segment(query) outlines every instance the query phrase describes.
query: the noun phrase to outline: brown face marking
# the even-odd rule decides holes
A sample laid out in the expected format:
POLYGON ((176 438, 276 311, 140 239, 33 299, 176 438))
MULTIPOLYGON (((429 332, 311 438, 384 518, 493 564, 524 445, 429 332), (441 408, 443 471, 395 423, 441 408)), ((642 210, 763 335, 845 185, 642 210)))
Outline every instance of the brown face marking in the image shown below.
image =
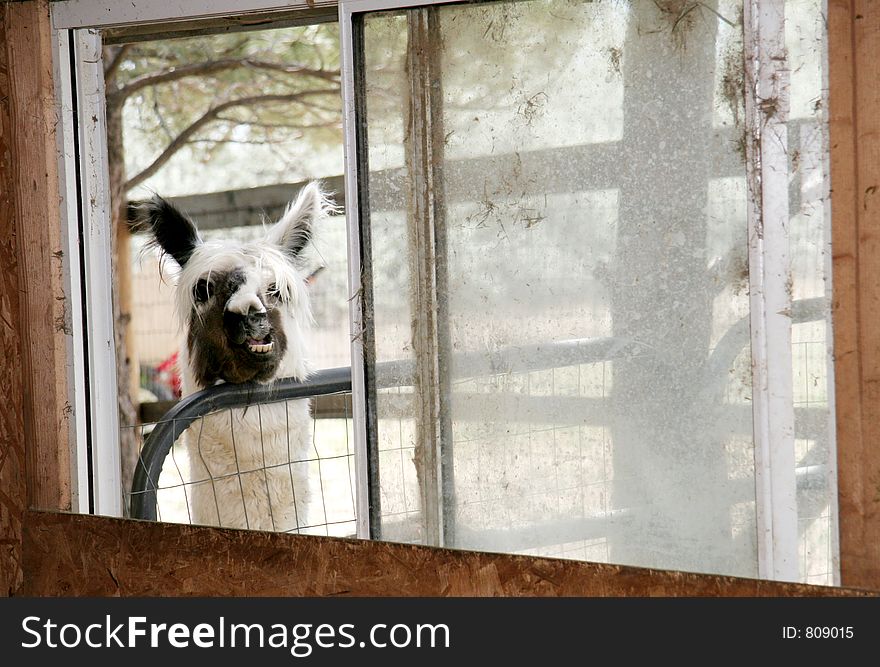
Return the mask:
POLYGON ((252 352, 247 346, 248 326, 241 315, 225 311, 225 305, 232 295, 244 281, 244 271, 237 269, 226 273, 213 273, 207 289, 207 308, 199 308, 200 313, 192 312, 187 339, 191 367, 195 380, 200 387, 205 388, 214 385, 219 380, 232 383, 239 383, 251 381, 266 382, 273 378, 287 347, 287 339, 282 326, 280 311, 264 301, 267 308, 268 332, 265 340, 274 343, 271 351, 263 353, 252 352))

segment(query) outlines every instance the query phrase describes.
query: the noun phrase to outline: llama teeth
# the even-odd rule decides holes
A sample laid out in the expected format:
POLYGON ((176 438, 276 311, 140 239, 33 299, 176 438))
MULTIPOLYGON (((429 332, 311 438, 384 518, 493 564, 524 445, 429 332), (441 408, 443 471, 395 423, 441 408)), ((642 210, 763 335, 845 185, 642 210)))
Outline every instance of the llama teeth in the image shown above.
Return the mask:
POLYGON ((267 353, 273 348, 274 344, 273 341, 265 344, 249 344, 248 346, 251 352, 260 353, 267 353))

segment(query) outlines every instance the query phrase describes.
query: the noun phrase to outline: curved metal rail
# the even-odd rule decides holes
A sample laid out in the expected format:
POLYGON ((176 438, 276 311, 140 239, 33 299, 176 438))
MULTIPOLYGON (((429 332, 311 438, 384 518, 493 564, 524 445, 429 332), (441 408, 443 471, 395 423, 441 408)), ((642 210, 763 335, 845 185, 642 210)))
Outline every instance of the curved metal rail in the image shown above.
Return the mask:
POLYGON ((140 454, 133 479, 130 507, 130 513, 133 518, 153 520, 157 518, 156 493, 163 464, 176 439, 196 420, 212 412, 229 408, 243 408, 259 403, 263 403, 308 398, 315 396, 351 391, 351 370, 347 367, 320 371, 304 382, 287 377, 271 384, 222 384, 201 391, 188 396, 170 410, 149 435, 140 454))

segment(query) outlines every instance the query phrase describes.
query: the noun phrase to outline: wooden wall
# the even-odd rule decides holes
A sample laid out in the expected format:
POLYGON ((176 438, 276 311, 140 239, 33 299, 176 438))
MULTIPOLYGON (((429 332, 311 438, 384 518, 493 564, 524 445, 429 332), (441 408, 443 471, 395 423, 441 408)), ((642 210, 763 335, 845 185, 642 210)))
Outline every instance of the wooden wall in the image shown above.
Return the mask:
POLYGON ((835 371, 839 489, 841 576, 842 584, 880 589, 880 132, 880 4, 874 0, 829 0, 830 121, 831 163, 835 371))
MULTIPOLYGON (((58 203, 47 0, 4 3, 0 17, 0 391, 0 594, 134 595, 207 594, 264 595, 386 594, 707 595, 787 595, 854 594, 815 587, 532 558, 446 551, 398 545, 155 524, 29 511, 25 507, 66 508, 70 501, 63 317, 65 304, 60 275, 58 203)), ((829 0, 835 315, 836 385, 840 479, 841 561, 844 585, 880 589, 880 327, 874 326, 880 307, 880 71, 880 15, 876 0, 829 0)))
POLYGON ((65 510, 71 508, 69 422, 71 411, 67 398, 67 340, 72 333, 64 287, 64 257, 60 219, 61 205, 57 170, 56 125, 58 120, 56 111, 49 11, 47 0, 4 4, 11 148, 13 152, 11 167, 19 288, 19 306, 15 319, 21 339, 22 389, 25 397, 34 399, 22 401, 28 478, 28 502, 30 507, 65 510))
POLYGON ((6 12, 0 12, 0 596, 11 595, 22 583, 21 552, 22 519, 26 503, 25 474, 25 449, 22 376, 19 284, 12 171, 14 152, 10 114, 9 77, 6 55, 6 12))
POLYGON ((867 594, 861 591, 571 561, 451 550, 411 545, 223 529, 35 512, 27 514, 24 543, 25 595, 104 596, 556 596, 842 596, 867 594))

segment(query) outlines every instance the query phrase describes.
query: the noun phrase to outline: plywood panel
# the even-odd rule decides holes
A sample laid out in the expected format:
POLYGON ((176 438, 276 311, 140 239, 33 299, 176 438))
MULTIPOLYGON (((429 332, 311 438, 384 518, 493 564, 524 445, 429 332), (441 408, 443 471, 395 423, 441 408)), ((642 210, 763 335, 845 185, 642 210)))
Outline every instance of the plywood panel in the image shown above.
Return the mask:
POLYGON ((859 252, 857 294, 859 305, 859 343, 861 364, 862 442, 864 446, 857 466, 863 492, 864 532, 852 536, 864 551, 863 561, 856 563, 851 576, 846 578, 854 584, 880 588, 880 446, 880 316, 880 185, 880 56, 880 8, 872 0, 860 0, 855 3, 854 30, 855 60, 855 147, 857 180, 856 201, 858 208, 858 240, 859 252))
POLYGON ((9 90, 6 51, 6 30, 5 11, 0 10, 0 91, 4 91, 0 99, 0 268, 0 368, 0 596, 8 596, 19 587, 22 581, 21 550, 22 520, 26 499, 24 463, 24 436, 19 319, 19 291, 14 209, 12 194, 12 146, 9 97, 4 93, 9 90))
POLYGON ((880 13, 870 0, 829 0, 829 51, 831 164, 835 374, 839 483, 841 579, 844 585, 880 588, 880 449, 876 446, 880 439, 880 328, 876 324, 880 303, 880 70, 875 62, 880 49, 880 13))
POLYGON ((796 596, 853 595, 862 593, 852 590, 683 573, 551 559, 448 550, 412 545, 244 531, 38 512, 27 513, 24 539, 25 595, 102 596, 656 596, 796 596))
POLYGON ((70 481, 69 426, 70 407, 67 401, 66 336, 70 329, 66 298, 63 288, 63 255, 60 224, 60 200, 58 184, 55 129, 57 121, 53 87, 50 19, 47 0, 4 4, 7 43, 9 107, 11 126, 12 169, 20 304, 13 316, 22 339, 22 366, 25 439, 27 443, 28 501, 30 506, 51 509, 69 509, 71 505, 70 481))

